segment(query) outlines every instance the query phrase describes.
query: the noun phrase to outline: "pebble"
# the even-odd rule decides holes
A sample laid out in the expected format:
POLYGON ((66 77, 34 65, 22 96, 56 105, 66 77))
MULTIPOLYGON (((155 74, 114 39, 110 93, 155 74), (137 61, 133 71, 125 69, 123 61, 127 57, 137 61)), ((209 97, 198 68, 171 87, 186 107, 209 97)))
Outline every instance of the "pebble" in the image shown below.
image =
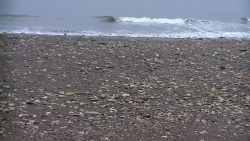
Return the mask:
POLYGON ((44 96, 40 98, 47 100, 48 98, 48 96, 44 96))
MULTIPOLYGON (((226 140, 235 134, 240 139, 245 136, 246 127, 249 127, 247 115, 250 97, 247 91, 249 87, 246 66, 249 41, 240 41, 247 48, 240 48, 241 44, 233 44, 238 41, 231 40, 225 45, 221 39, 215 39, 215 43, 205 38, 196 43, 197 39, 167 39, 167 42, 147 39, 146 43, 134 39, 130 42, 126 42, 126 49, 122 39, 118 44, 115 40, 109 41, 106 47, 98 46, 98 42, 92 42, 88 39, 77 39, 65 36, 68 42, 60 42, 62 37, 58 37, 54 40, 47 37, 37 38, 38 42, 29 40, 32 36, 28 35, 21 46, 9 46, 17 50, 5 53, 14 55, 6 63, 10 65, 12 60, 19 59, 18 64, 0 80, 0 94, 6 95, 7 99, 0 99, 0 112, 7 112, 2 114, 6 119, 0 119, 1 125, 6 126, 9 131, 13 128, 17 135, 6 132, 7 136, 19 137, 33 141, 41 130, 44 134, 44 140, 48 140, 51 135, 59 140, 82 140, 76 134, 87 139, 104 140, 145 140, 144 135, 154 132, 154 136, 146 136, 150 140, 172 140, 176 139, 185 140, 186 135, 190 133, 187 129, 192 128, 198 136, 210 136, 208 127, 212 126, 217 131, 222 131, 226 140), (231 50, 246 49, 245 55, 231 50), (109 134, 99 134, 99 131, 105 131, 109 134), (77 45, 82 41, 81 50, 77 45), (218 42, 222 43, 223 48, 216 44, 218 42), (41 75, 42 81, 37 80, 41 75), (5 88, 13 87, 10 91, 5 88), (28 83, 18 83, 23 81, 28 83), (215 57, 211 57, 214 53, 215 57)), ((2 54, 2 48, 0 48, 0 58, 2 54)), ((213 139, 218 139, 214 134, 213 139)), ((5 74, 5 67, 2 72, 5 74)))
POLYGON ((59 91, 59 94, 64 95, 66 93, 63 91, 59 91))
POLYGON ((86 111, 85 114, 88 115, 93 115, 94 116, 101 115, 101 113, 94 111, 86 111))
POLYGON ((122 94, 122 97, 129 97, 131 95, 129 94, 126 93, 122 94))
POLYGON ((20 118, 24 117, 28 117, 30 115, 26 114, 19 114, 18 117, 20 118))
POLYGON ((35 103, 31 101, 26 102, 27 105, 34 105, 35 103))

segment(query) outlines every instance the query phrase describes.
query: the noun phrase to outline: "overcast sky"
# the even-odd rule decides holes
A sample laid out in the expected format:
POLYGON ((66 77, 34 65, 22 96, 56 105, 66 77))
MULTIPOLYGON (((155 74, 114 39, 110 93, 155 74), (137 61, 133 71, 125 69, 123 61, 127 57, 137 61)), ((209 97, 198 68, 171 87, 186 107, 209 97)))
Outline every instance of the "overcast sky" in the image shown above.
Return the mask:
POLYGON ((126 16, 137 16, 166 17, 201 17, 208 18, 219 17, 229 18, 233 17, 237 18, 246 17, 250 17, 250 0, 104 0, 50 0, 0 0, 0 12, 6 14, 21 14, 42 16, 71 17, 69 16, 92 15, 99 16, 103 15, 126 16))

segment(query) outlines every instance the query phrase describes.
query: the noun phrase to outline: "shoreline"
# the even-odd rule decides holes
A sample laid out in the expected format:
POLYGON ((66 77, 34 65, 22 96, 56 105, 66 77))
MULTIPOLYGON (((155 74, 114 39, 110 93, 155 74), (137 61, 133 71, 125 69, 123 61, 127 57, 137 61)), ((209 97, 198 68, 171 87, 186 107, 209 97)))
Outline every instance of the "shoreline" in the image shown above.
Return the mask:
POLYGON ((250 137, 249 93, 250 89, 250 40, 246 39, 210 38, 170 38, 104 37, 56 35, 0 34, 0 140, 4 141, 27 140, 44 140, 48 141, 61 140, 175 140, 203 140, 207 141, 218 140, 236 141, 235 140, 247 141, 250 137))
POLYGON ((131 39, 142 40, 146 39, 159 40, 178 40, 178 39, 183 40, 187 39, 188 40, 197 40, 195 39, 204 40, 202 39, 209 40, 218 40, 222 39, 227 40, 237 40, 235 41, 244 40, 250 40, 250 38, 244 37, 246 38, 234 37, 222 37, 224 36, 211 38, 209 37, 140 37, 122 36, 106 36, 101 35, 97 36, 79 35, 71 35, 66 33, 64 34, 52 35, 54 34, 43 34, 25 33, 0 33, 1 36, 5 36, 7 35, 12 36, 10 35, 17 36, 43 36, 60 37, 77 37, 92 38, 96 38, 115 39, 120 39, 124 38, 131 39))

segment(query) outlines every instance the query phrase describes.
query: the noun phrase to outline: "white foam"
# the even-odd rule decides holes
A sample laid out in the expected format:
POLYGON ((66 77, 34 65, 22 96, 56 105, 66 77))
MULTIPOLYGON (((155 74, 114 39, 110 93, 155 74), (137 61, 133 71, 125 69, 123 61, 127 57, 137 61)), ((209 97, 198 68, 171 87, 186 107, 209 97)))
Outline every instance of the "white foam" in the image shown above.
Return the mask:
POLYGON ((132 17, 116 17, 116 20, 119 22, 135 23, 146 24, 173 24, 178 25, 191 24, 200 23, 207 22, 205 23, 209 22, 204 20, 191 19, 187 19, 177 18, 173 19, 165 18, 154 18, 144 17, 140 18, 132 17))
POLYGON ((250 32, 232 32, 220 31, 212 32, 201 30, 194 32, 185 31, 177 33, 172 32, 160 33, 143 33, 129 32, 125 30, 122 30, 111 33, 103 32, 91 31, 71 32, 59 32, 61 31, 54 32, 42 31, 38 29, 34 30, 35 29, 23 28, 18 28, 20 29, 12 30, 5 30, 1 29, 0 32, 0 33, 19 34, 23 33, 26 34, 46 35, 66 35, 64 34, 71 35, 75 35, 94 36, 116 36, 135 37, 151 37, 170 38, 217 38, 221 37, 230 38, 245 38, 250 39, 250 32))
POLYGON ((4 33, 15 34, 29 34, 44 35, 62 35, 65 33, 59 32, 49 32, 37 30, 32 30, 28 28, 20 28, 22 29, 10 30, 1 30, 0 33, 4 33))
POLYGON ((185 20, 183 19, 178 18, 174 19, 162 18, 152 18, 144 17, 140 18, 130 17, 119 17, 117 21, 126 22, 139 23, 154 24, 185 24, 185 20))

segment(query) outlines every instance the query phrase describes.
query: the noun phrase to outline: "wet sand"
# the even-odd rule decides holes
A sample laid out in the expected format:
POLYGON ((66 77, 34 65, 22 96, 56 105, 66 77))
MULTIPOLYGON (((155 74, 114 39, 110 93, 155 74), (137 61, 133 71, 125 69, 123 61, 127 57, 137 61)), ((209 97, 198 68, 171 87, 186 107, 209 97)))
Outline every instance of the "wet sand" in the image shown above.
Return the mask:
POLYGON ((104 37, 60 36, 24 35, 26 34, 10 35, 0 34, 0 141, 68 141, 93 140, 109 141, 125 140, 138 141, 156 140, 197 141, 246 141, 250 140, 250 40, 218 39, 179 39, 104 37))

